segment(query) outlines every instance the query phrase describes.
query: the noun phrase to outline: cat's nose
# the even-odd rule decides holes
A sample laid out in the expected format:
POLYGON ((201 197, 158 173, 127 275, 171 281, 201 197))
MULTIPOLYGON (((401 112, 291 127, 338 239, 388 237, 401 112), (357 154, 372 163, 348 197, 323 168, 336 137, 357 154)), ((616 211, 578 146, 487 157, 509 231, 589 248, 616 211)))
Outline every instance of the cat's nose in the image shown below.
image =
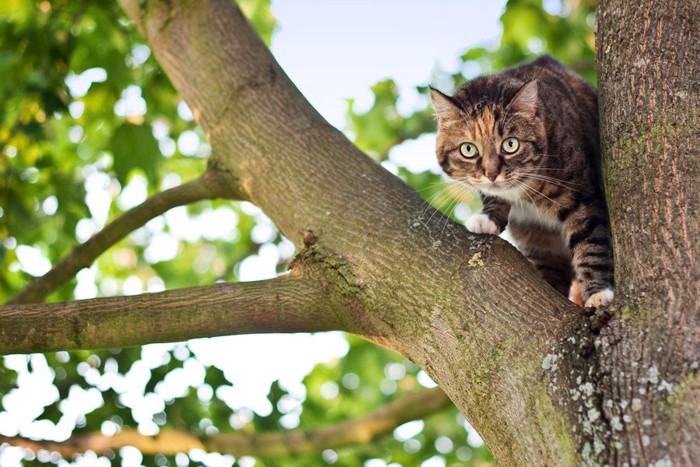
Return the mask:
POLYGON ((494 182, 495 180, 498 176, 498 172, 487 171, 486 174, 485 174, 490 181, 494 182))

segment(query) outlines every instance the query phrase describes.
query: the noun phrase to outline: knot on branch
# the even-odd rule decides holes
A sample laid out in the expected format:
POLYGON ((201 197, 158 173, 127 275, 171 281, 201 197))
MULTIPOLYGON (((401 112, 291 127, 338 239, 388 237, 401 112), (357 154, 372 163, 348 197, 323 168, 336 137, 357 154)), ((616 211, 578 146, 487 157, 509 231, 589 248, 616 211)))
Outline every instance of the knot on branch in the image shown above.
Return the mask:
POLYGON ((589 324, 589 328, 592 335, 598 336, 601 331, 610 320, 615 312, 608 308, 600 308, 588 307, 581 309, 581 315, 587 319, 589 324))
POLYGON ((310 229, 305 232, 303 241, 305 246, 308 247, 312 246, 319 239, 314 231, 310 229))
POLYGON ((290 266, 290 270, 317 270, 325 279, 324 284, 337 286, 344 294, 359 297, 365 295, 366 285, 362 279, 358 277, 348 259, 335 251, 329 251, 320 244, 319 237, 314 230, 309 229, 305 232, 303 241, 305 246, 294 259, 290 266))

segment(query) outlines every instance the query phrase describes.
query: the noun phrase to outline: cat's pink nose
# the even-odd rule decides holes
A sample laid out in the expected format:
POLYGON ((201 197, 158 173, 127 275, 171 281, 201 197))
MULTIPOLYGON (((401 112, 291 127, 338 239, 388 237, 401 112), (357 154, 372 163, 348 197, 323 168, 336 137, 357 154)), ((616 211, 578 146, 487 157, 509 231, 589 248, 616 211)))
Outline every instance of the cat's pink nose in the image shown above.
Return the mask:
POLYGON ((491 181, 494 182, 498 175, 498 172, 490 172, 490 171, 486 173, 487 178, 491 181))

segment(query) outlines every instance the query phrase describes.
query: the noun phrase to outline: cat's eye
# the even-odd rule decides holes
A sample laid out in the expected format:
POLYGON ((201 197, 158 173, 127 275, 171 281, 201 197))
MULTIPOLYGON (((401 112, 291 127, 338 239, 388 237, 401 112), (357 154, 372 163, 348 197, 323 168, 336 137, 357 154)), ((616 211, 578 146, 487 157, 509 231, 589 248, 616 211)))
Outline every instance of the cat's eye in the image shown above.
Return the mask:
POLYGON ((468 158, 472 158, 477 156, 478 152, 476 146, 472 143, 467 142, 460 145, 459 149, 461 154, 465 157, 468 158))
POLYGON ((502 147, 503 151, 509 154, 515 153, 519 148, 520 145, 518 139, 514 137, 510 137, 510 138, 505 139, 502 144, 502 147))

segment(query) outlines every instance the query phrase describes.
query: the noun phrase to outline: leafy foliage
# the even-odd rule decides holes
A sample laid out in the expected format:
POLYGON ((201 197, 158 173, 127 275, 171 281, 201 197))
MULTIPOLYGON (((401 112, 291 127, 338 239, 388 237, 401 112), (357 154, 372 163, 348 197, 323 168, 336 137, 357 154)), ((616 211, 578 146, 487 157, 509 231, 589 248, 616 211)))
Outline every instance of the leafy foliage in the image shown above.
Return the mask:
MULTIPOLYGON (((0 271, 0 302, 10 297, 42 270, 29 266, 36 255, 47 265, 60 259, 70 248, 151 194, 187 180, 203 171, 209 149, 186 104, 180 100, 133 26, 113 2, 7 0, 0 5, 0 75, 10 78, 0 81, 0 271)), ((25 426, 49 427, 61 437, 94 432, 112 433, 127 426, 152 434, 165 426, 203 436, 239 430, 250 433, 298 428, 311 429, 361 416, 404 394, 420 390, 426 378, 414 364, 390 352, 348 335, 349 350, 344 358, 319 365, 305 378, 303 391, 276 381, 269 390, 269 413, 234 405, 229 395, 236 386, 235 378, 198 355, 191 344, 154 345, 141 348, 66 352, 3 359, 0 368, 0 428, 9 405, 21 403, 32 387, 40 409, 25 426)), ((276 233, 268 219, 251 204, 216 201, 177 208, 147 224, 101 256, 95 265, 48 298, 54 300, 134 293, 237 280, 246 261, 256 257, 270 257, 281 273, 294 252, 291 244, 276 233), (207 231, 196 223, 214 218, 218 229, 207 231), (155 243, 169 247, 153 249, 155 243)), ((462 55, 463 68, 454 75, 436 70, 434 84, 446 91, 477 74, 503 68, 547 51, 595 82, 592 26, 595 5, 589 0, 550 3, 549 14, 537 0, 510 0, 501 18, 504 32, 499 44, 470 49, 462 55)), ((295 459, 259 459, 257 465, 314 465, 322 463, 355 466, 373 458, 402 465, 416 465, 435 457, 448 465, 489 465, 492 457, 459 413, 452 408, 397 431, 372 445, 353 447, 295 459)), ((445 186, 438 172, 414 172, 391 159, 392 148, 435 131, 426 85, 416 88, 425 105, 407 116, 397 109, 400 96, 393 80, 373 85, 374 105, 364 113, 353 112, 349 101, 348 128, 360 148, 408 182, 426 198, 436 200, 453 216, 464 196, 445 186)), ((268 45, 275 26, 268 0, 241 0, 240 5, 268 45)), ((213 462, 249 464, 250 459, 214 458, 195 452, 178 456, 147 456, 140 460, 147 465, 207 465, 213 462)), ((106 452, 106 461, 119 464, 133 451, 106 452)), ((55 461, 48 454, 26 459, 41 464, 55 461)))

